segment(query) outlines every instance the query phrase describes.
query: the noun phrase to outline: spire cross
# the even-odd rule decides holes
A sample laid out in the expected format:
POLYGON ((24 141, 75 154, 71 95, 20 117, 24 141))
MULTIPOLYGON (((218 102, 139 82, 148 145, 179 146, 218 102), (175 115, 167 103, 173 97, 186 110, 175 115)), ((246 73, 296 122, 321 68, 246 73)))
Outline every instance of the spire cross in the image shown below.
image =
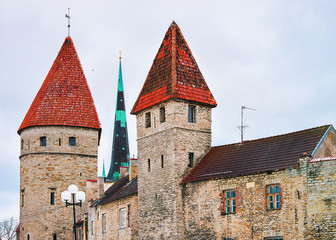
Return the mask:
POLYGON ((71 20, 70 13, 70 8, 68 8, 68 14, 65 14, 65 17, 68 18, 68 37, 70 37, 70 18, 71 20))
POLYGON ((119 51, 119 59, 123 58, 121 56, 121 51, 119 51))

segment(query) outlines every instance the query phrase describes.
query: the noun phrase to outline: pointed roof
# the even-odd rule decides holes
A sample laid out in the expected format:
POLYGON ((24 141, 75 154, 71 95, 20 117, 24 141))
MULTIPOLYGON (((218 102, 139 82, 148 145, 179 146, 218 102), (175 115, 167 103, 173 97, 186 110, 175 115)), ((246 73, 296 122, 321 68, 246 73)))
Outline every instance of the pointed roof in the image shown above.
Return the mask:
POLYGON ((130 113, 135 114, 145 109, 170 99, 181 99, 206 105, 212 107, 216 107, 217 104, 202 75, 185 39, 184 38, 178 26, 175 22, 172 22, 164 38, 143 86, 143 87, 130 113))
POLYGON ((106 178, 105 171, 105 162, 103 159, 103 166, 102 173, 102 177, 106 178))
POLYGON ((89 87, 86 80, 82 67, 71 37, 67 37, 64 42, 50 70, 19 128, 18 133, 20 133, 24 128, 35 126, 69 126, 93 128, 96 129, 101 130, 101 126, 89 87))
POLYGON ((226 178, 284 169, 298 166, 300 157, 305 155, 313 156, 319 146, 330 130, 333 129, 332 125, 327 125, 290 133, 281 135, 243 142, 234 144, 212 147, 209 151, 181 182, 181 184, 197 181, 218 178, 226 178))

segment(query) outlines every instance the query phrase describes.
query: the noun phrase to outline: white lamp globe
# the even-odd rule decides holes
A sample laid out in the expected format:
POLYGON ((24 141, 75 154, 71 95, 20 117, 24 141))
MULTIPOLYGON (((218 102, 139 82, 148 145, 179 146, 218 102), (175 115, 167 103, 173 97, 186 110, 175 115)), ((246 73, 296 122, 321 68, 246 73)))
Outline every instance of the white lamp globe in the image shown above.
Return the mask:
POLYGON ((70 201, 71 199, 71 195, 69 191, 63 191, 61 194, 61 198, 63 202, 70 201))
POLYGON ((78 187, 75 185, 71 185, 68 187, 68 191, 72 194, 74 194, 78 192, 78 187))
POLYGON ((83 191, 79 191, 78 193, 77 191, 76 198, 76 202, 84 202, 85 200, 85 193, 83 191))

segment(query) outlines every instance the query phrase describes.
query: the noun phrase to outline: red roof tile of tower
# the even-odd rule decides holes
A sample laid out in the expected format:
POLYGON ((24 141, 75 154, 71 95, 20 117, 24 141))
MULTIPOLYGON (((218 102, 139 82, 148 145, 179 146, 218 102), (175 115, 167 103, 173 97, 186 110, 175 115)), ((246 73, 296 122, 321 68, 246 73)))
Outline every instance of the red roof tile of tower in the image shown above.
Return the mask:
POLYGON ((64 42, 50 70, 19 128, 18 133, 20 133, 25 128, 35 126, 51 126, 56 125, 82 127, 92 128, 101 130, 101 126, 89 87, 86 80, 81 64, 72 40, 70 37, 67 37, 64 42))
POLYGON ((265 172, 295 167, 299 164, 299 158, 305 154, 311 155, 320 142, 331 125, 327 125, 319 127, 286 134, 233 144, 213 147, 209 151, 181 182, 181 184, 209 179, 235 177, 238 176, 265 172))
POLYGON ((203 104, 212 107, 216 107, 217 104, 204 79, 192 54, 177 24, 174 21, 170 26, 157 53, 142 89, 130 113, 135 114, 149 107, 171 99, 180 99, 203 104))

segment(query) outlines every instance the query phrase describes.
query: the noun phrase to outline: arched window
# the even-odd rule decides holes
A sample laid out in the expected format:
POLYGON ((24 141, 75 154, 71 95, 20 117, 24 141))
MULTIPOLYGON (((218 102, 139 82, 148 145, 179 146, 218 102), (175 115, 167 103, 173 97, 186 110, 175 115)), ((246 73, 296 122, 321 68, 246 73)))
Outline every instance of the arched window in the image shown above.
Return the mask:
POLYGON ((30 240, 30 235, 28 233, 27 237, 27 240, 30 240))

